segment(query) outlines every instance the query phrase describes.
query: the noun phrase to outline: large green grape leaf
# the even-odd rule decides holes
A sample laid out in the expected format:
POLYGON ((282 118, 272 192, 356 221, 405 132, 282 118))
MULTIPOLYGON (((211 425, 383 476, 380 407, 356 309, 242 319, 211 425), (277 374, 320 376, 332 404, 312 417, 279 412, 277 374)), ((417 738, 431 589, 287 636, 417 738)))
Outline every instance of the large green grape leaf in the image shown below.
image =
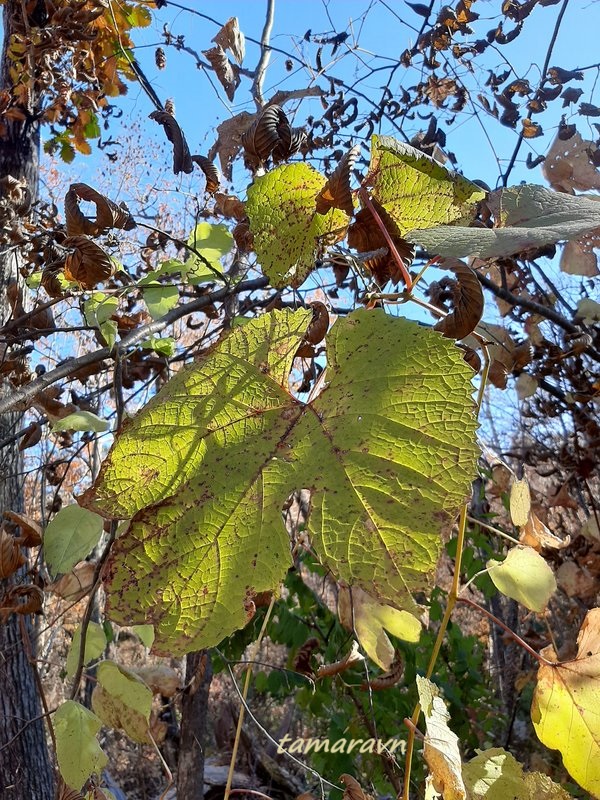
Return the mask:
POLYGON ((471 221, 475 215, 476 203, 485 197, 485 193, 480 187, 458 174, 449 170, 426 154, 391 137, 374 135, 372 139, 371 162, 366 184, 372 187, 372 195, 389 213, 403 235, 412 230, 471 221))
POLYGON ((80 502, 108 516, 133 517, 127 532, 116 541, 107 574, 110 614, 119 623, 152 623, 157 633, 153 651, 166 654, 211 646, 244 624, 253 611, 253 595, 276 588, 290 563, 290 545, 280 511, 293 490, 312 489, 312 505, 308 526, 316 552, 337 577, 396 608, 414 609, 413 592, 428 589, 441 545, 440 527, 456 513, 475 473, 476 447, 470 371, 457 348, 435 331, 379 312, 362 310, 336 322, 327 338, 327 387, 310 405, 301 404, 287 390, 291 364, 312 316, 307 311, 270 313, 236 328, 201 361, 179 372, 118 436, 96 484, 80 502))
POLYGON ((325 177, 307 163, 280 166, 256 179, 247 191, 246 211, 248 215, 256 253, 264 273, 275 287, 290 285, 299 287, 314 267, 315 260, 327 244, 335 242, 344 236, 349 220, 348 216, 341 210, 332 209, 325 214, 317 214, 316 209, 316 198, 326 182, 325 177))
POLYGON ((407 240, 424 246, 432 254, 457 257, 476 256, 483 258, 502 257, 561 241, 572 240, 598 227, 600 219, 600 206, 597 198, 582 196, 572 196, 537 185, 523 185, 498 190, 490 195, 488 202, 496 221, 496 228, 468 227, 430 227, 431 221, 424 230, 411 231, 406 234, 407 240))

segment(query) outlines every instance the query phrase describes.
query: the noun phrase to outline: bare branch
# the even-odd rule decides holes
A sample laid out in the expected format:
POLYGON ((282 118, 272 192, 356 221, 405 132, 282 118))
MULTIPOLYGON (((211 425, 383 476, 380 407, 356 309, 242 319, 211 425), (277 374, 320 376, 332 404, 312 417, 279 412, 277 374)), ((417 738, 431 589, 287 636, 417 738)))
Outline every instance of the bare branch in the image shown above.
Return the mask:
POLYGON ((96 363, 111 357, 121 358, 132 348, 152 335, 160 332, 178 320, 232 295, 264 288, 268 285, 268 278, 262 277, 241 282, 233 286, 223 288, 203 296, 189 303, 176 307, 159 319, 135 329, 112 348, 104 347, 82 356, 68 359, 54 369, 28 384, 18 387, 10 386, 8 391, 4 390, 4 394, 0 395, 0 414, 13 410, 26 410, 38 393, 62 379, 70 376, 83 367, 96 363))
POLYGON ((255 75, 251 91, 252 96, 259 110, 263 107, 264 103, 263 92, 263 85, 271 55, 271 49, 269 45, 270 38, 274 20, 275 4, 275 0, 268 0, 267 12, 260 43, 261 52, 259 61, 255 71, 255 75))

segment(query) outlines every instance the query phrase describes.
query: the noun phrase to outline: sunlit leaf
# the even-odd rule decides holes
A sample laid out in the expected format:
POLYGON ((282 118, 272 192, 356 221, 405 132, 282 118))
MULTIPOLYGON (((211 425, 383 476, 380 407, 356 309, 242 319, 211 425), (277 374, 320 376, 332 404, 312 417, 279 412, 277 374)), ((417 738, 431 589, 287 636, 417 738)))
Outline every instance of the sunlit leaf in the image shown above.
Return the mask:
POLYGON ((189 283, 196 284, 209 280, 218 280, 223 268, 220 260, 231 251, 234 243, 232 235, 225 225, 200 222, 193 230, 188 240, 188 245, 198 251, 213 267, 212 271, 195 253, 188 253, 182 275, 189 283))
POLYGON ((568 662, 552 664, 542 664, 539 669, 531 710, 533 725, 540 740, 548 747, 561 751, 565 768, 581 787, 595 796, 600 796, 600 715, 598 699, 598 688, 600 684, 600 608, 593 608, 586 615, 578 637, 578 653, 576 658, 568 662))
MULTIPOLYGON (((438 224, 446 226, 453 223, 468 222, 474 217, 477 203, 486 195, 480 187, 448 169, 421 151, 387 136, 373 136, 370 170, 365 183, 372 187, 372 194, 391 216, 403 236, 408 232, 438 224)), ((420 241, 418 237, 409 241, 420 241)))
POLYGON ((72 413, 54 422, 52 426, 52 431, 65 431, 69 430, 76 431, 83 431, 102 432, 107 431, 110 427, 108 421, 102 419, 92 412, 80 410, 72 413))
POLYGON ((246 208, 254 238, 254 245, 262 270, 269 278, 273 286, 280 287, 287 285, 299 286, 314 268, 315 260, 328 244, 333 243, 344 235, 350 218, 342 211, 333 208, 324 215, 316 212, 316 199, 327 180, 310 165, 302 163, 277 167, 263 176, 256 178, 253 184, 248 188, 246 208))
POLYGON ((378 312, 359 312, 337 321, 326 337, 328 387, 308 406, 289 395, 288 378, 293 358, 311 320, 311 311, 269 313, 236 328, 200 361, 180 371, 119 435, 95 486, 81 501, 111 517, 133 518, 129 528, 115 543, 107 576, 111 618, 120 623, 153 623, 156 631, 155 652, 181 652, 216 643, 245 623, 253 611, 253 595, 276 588, 290 562, 289 538, 281 518, 281 508, 292 491, 306 486, 313 489, 308 529, 316 551, 332 572, 352 586, 358 585, 382 603, 409 610, 416 608, 411 593, 429 588, 441 544, 440 527, 453 518, 470 487, 476 456, 470 375, 458 349, 440 335, 414 323, 378 312))
POLYGON ((516 600, 531 610, 541 613, 545 608, 551 596, 556 590, 556 581, 552 570, 544 559, 531 547, 516 546, 510 550, 505 560, 501 563, 493 560, 487 562, 488 572, 493 583, 503 594, 516 600))
POLYGON ((441 793, 444 800, 466 800, 466 792, 462 777, 461 759, 458 744, 458 737, 448 727, 450 716, 436 686, 430 681, 418 675, 416 679, 420 705, 425 718, 426 730, 424 756, 428 766, 434 788, 441 793))
POLYGON ((412 642, 418 642, 422 627, 420 622, 412 613, 379 603, 359 588, 350 589, 341 585, 338 589, 338 614, 341 622, 346 628, 355 633, 360 644, 370 658, 384 670, 390 670, 395 657, 394 649, 385 631, 401 639, 412 642))
POLYGON ((538 772, 524 772, 522 765, 509 753, 501 748, 493 748, 480 753, 463 766, 462 773, 470 800, 528 800, 570 800, 571 796, 559 785, 553 782, 548 776, 538 772))

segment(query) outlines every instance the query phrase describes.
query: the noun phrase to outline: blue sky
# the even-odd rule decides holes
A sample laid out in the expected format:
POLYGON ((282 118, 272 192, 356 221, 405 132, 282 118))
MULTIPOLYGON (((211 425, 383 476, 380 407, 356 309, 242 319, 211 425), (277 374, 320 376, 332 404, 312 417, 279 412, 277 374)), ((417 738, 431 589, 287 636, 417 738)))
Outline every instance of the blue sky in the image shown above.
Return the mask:
MULTIPOLYGON (((303 41, 304 33, 311 28, 313 35, 345 31, 351 35, 336 55, 346 53, 331 71, 350 85, 364 76, 370 66, 385 66, 413 43, 422 20, 405 2, 356 0, 278 0, 271 44, 314 64, 317 46, 303 41), (350 50, 355 42, 360 49, 350 50)), ((202 70, 197 70, 191 56, 167 48, 168 69, 159 73, 154 63, 154 47, 140 47, 135 53, 160 96, 174 98, 178 118, 193 148, 207 149, 212 142, 212 129, 224 119, 242 110, 254 110, 247 91, 249 80, 243 79, 233 104, 228 103, 220 89, 218 95, 202 70)), ((465 174, 494 183, 498 173, 498 164, 483 130, 488 134, 504 167, 516 142, 517 134, 481 112, 478 120, 473 114, 448 130, 448 142, 465 174)), ((506 68, 507 60, 518 77, 527 78, 536 87, 560 6, 535 7, 518 38, 508 46, 486 51, 479 65, 495 72, 506 68)), ((600 24, 600 4, 584 0, 572 0, 568 3, 549 64, 566 68, 585 67, 598 61, 595 32, 600 24)), ((144 45, 160 42, 164 22, 174 35, 184 34, 185 44, 198 52, 209 47, 218 27, 206 20, 170 5, 158 12, 153 26, 135 37, 144 45)), ((205 0, 198 2, 189 1, 188 6, 224 23, 230 16, 236 16, 245 35, 260 39, 267 0, 205 0)), ((273 52, 265 86, 267 98, 273 90, 306 86, 311 77, 296 62, 291 73, 285 71, 286 56, 273 52)), ((544 128, 546 136, 528 141, 521 151, 520 161, 530 148, 534 156, 546 151, 560 116, 560 100, 550 111, 535 118, 544 128)), ((501 3, 477 0, 472 7, 481 17, 474 25, 477 38, 486 35, 501 3)), ((382 70, 359 82, 358 89, 377 102, 389 73, 382 70)), ((125 104, 126 113, 134 116, 152 111, 149 100, 133 85, 125 104)), ((419 82, 419 70, 400 68, 391 87, 397 96, 400 86, 419 82)), ((307 114, 322 114, 319 99, 303 100, 295 121, 301 123, 307 114)), ((582 100, 595 101, 591 93, 598 70, 586 70, 585 81, 569 84, 587 90, 582 100)), ((537 179, 534 173, 517 164, 510 182, 537 179)), ((244 66, 254 68, 258 55, 258 47, 248 41, 244 66)), ((590 125, 595 120, 577 117, 581 133, 596 138, 598 134, 590 125)), ((476 98, 476 78, 465 76, 476 98)), ((327 63, 332 47, 323 48, 323 64, 327 63)), ((322 78, 315 78, 320 85, 328 85, 322 78)))

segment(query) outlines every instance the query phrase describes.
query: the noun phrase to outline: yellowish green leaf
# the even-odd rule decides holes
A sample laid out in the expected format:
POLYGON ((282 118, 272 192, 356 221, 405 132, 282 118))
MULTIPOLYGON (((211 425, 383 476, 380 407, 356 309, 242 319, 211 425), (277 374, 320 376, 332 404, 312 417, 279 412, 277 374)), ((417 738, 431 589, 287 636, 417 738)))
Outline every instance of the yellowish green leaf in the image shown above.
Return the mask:
POLYGON ((543 744, 561 752, 565 768, 577 783, 585 790, 596 797, 600 796, 600 706, 599 701, 600 679, 600 608, 594 608, 587 613, 579 633, 577 658, 567 662, 542 664, 539 669, 531 710, 531 716, 536 733, 543 744))
POLYGON ((56 740, 56 755, 61 776, 68 786, 79 791, 91 775, 100 773, 108 763, 108 758, 101 749, 96 738, 102 724, 96 715, 78 703, 68 700, 59 707, 53 717, 53 723, 56 740))
POLYGON ((149 721, 152 702, 152 693, 149 687, 135 674, 111 661, 103 661, 98 665, 97 672, 98 683, 92 696, 92 707, 100 719, 108 726, 122 729, 134 741, 140 743, 149 743, 149 721))
POLYGON ((515 526, 522 526, 526 524, 528 519, 531 506, 531 500, 529 486, 526 479, 522 479, 513 481, 510 492, 510 512, 512 521, 515 526))
POLYGON ((502 593, 511 598, 516 600, 527 608, 540 613, 545 609, 548 602, 557 587, 553 571, 540 554, 530 547, 517 546, 510 550, 504 562, 499 562, 492 560, 487 562, 488 572, 493 583, 502 593))
MULTIPOLYGON (((106 647, 106 635, 103 626, 90 620, 86 634, 84 658, 82 663, 86 665, 103 654, 106 647)), ((74 677, 79 662, 81 646, 81 623, 75 631, 67 657, 66 664, 66 672, 68 677, 74 677)))

